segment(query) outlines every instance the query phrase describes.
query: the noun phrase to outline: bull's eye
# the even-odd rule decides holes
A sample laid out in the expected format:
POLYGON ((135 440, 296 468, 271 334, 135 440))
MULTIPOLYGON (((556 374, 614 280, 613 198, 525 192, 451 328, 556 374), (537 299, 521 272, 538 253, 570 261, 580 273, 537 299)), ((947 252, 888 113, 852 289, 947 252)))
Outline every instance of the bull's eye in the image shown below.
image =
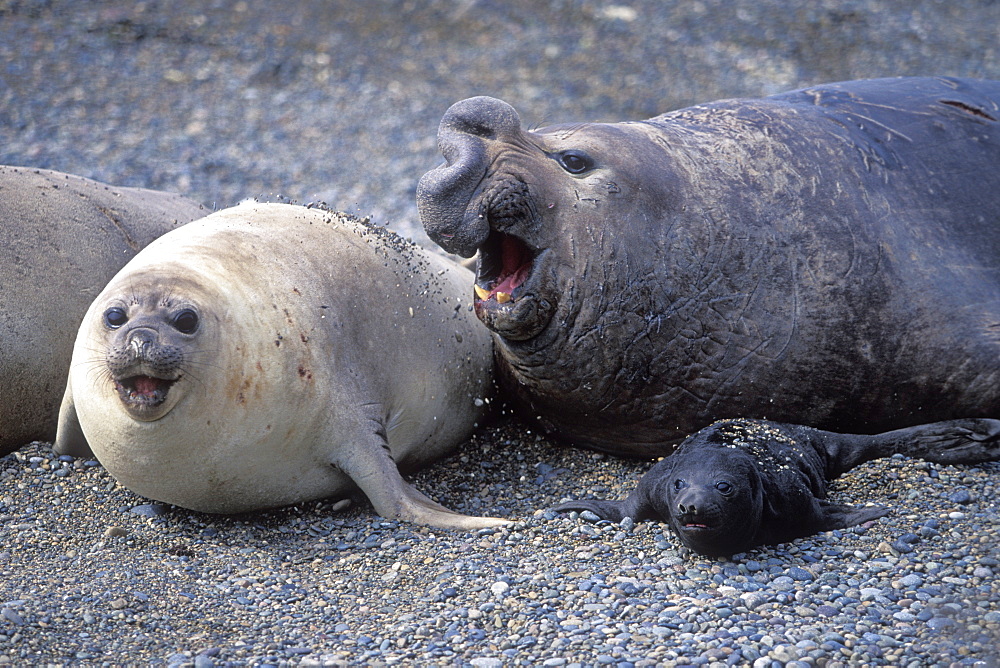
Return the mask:
POLYGON ((557 154, 556 158, 562 168, 568 172, 575 175, 582 174, 594 168, 595 164, 592 158, 581 150, 569 150, 561 153, 557 154))

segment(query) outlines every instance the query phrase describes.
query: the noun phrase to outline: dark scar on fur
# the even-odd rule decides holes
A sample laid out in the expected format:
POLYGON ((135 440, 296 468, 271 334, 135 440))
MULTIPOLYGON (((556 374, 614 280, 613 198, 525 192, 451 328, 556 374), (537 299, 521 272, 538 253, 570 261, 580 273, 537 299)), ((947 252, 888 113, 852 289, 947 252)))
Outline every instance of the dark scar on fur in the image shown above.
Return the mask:
POLYGON ((972 115, 987 119, 996 123, 997 119, 991 116, 981 109, 959 101, 947 100, 941 100, 941 103, 947 105, 960 109, 972 115))

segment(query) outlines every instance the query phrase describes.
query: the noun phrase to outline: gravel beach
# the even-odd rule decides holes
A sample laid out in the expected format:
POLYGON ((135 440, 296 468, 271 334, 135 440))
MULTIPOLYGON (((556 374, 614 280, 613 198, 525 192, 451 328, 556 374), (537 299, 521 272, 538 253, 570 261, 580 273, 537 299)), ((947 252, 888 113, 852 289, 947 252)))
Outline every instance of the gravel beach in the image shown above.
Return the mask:
MULTIPOLYGON (((327 500, 282 510, 233 517, 205 515, 150 502, 120 487, 95 461, 55 459, 48 444, 34 443, 0 459, 0 665, 512 665, 899 666, 1000 666, 1000 463, 955 468, 897 457, 862 465, 833 484, 834 501, 891 505, 892 514, 867 526, 824 534, 724 559, 706 559, 684 549, 662 524, 603 523, 544 511, 565 497, 624 496, 648 466, 555 443, 505 412, 453 455, 413 477, 420 490, 459 512, 515 519, 513 526, 470 533, 424 528, 377 518, 366 501, 327 500)), ((488 2, 484 0, 355 2, 234 0, 199 2, 0 0, 0 163, 56 169, 116 184, 174 191, 218 209, 252 196, 314 203, 366 216, 430 247, 417 221, 414 193, 418 176, 441 161, 434 142, 438 120, 452 102, 478 93, 501 97, 518 108, 527 124, 643 118, 693 103, 726 97, 757 96, 826 81, 885 76, 940 74, 1000 79, 1000 2, 761 0, 488 2)))
POLYGON ((477 434, 460 452, 415 477, 417 487, 458 512, 516 518, 514 526, 469 533, 437 530, 381 520, 364 501, 340 512, 334 500, 239 517, 210 516, 150 503, 119 486, 96 462, 54 460, 47 444, 34 444, 0 460, 0 651, 11 664, 300 665, 603 665, 906 666, 995 665, 1000 634, 1000 563, 998 559, 1000 464, 953 468, 897 457, 861 466, 834 484, 836 502, 892 504, 893 514, 868 526, 832 532, 720 560, 690 554, 660 523, 614 524, 537 511, 562 499, 629 489, 646 466, 557 446, 506 417, 477 434))

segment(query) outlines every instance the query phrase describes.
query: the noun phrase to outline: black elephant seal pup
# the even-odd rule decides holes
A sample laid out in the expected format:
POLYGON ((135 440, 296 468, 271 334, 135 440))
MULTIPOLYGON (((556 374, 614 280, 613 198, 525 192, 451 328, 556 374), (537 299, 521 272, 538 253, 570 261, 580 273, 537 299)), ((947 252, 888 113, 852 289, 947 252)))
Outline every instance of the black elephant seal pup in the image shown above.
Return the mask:
POLYGON ((245 512, 362 491, 381 516, 448 528, 475 528, 505 524, 504 520, 460 515, 437 504, 406 481, 400 471, 414 470, 448 453, 472 433, 492 390, 492 342, 469 310, 470 300, 460 294, 473 275, 442 256, 430 253, 384 229, 338 213, 285 204, 247 203, 211 214, 162 237, 134 257, 93 301, 78 332, 55 445, 57 453, 94 454, 119 482, 138 494, 198 511, 218 513, 245 512))
POLYGON ((72 353, 74 336, 90 303, 122 266, 146 245, 163 234, 207 213, 194 201, 172 193, 110 185, 67 173, 24 167, 0 166, 0 456, 35 440, 51 441, 55 437, 58 412, 72 353))
POLYGON ((623 501, 585 500, 567 502, 553 507, 558 511, 591 511, 601 518, 617 522, 628 516, 636 520, 654 519, 666 522, 689 549, 711 556, 729 556, 759 545, 780 543, 819 532, 849 527, 885 516, 890 510, 880 506, 859 508, 827 501, 827 482, 866 461, 898 454, 946 464, 964 464, 1000 460, 1000 421, 988 419, 962 419, 907 428, 876 435, 840 434, 801 426, 746 419, 718 421, 684 440, 675 452, 659 461, 641 479, 636 489, 623 501))
POLYGON ((687 108, 640 122, 559 125, 526 132, 511 105, 485 96, 453 104, 441 121, 438 142, 447 163, 422 177, 417 194, 421 219, 429 236, 446 250, 468 257, 479 251, 475 309, 494 336, 502 381, 530 418, 574 442, 618 454, 661 457, 684 437, 720 418, 751 417, 868 434, 952 418, 1000 416, 1000 82, 943 78, 901 78, 835 83, 759 99, 729 100, 687 108))

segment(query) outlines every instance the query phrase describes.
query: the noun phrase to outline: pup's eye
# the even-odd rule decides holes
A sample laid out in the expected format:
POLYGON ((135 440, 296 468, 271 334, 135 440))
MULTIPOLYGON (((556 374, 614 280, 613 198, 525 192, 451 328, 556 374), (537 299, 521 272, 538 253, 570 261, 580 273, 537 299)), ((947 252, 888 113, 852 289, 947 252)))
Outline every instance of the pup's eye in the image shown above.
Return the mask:
POLYGON ((125 309, 118 307, 110 307, 103 315, 105 325, 110 329, 118 329, 129 321, 125 309))
POLYGON ((175 315, 171 323, 173 327, 182 333, 187 334, 191 334, 197 329, 199 322, 199 318, 196 312, 191 309, 183 309, 175 315))
POLYGON ((582 151, 576 150, 569 150, 564 152, 557 154, 556 158, 562 168, 572 174, 582 174, 594 168, 595 164, 592 158, 582 151))
POLYGON ((715 486, 720 493, 724 495, 729 495, 734 491, 733 487, 730 483, 723 481, 719 481, 715 486))
POLYGON ((676 479, 673 484, 675 491, 678 491, 686 487, 686 482, 681 479, 676 479))

